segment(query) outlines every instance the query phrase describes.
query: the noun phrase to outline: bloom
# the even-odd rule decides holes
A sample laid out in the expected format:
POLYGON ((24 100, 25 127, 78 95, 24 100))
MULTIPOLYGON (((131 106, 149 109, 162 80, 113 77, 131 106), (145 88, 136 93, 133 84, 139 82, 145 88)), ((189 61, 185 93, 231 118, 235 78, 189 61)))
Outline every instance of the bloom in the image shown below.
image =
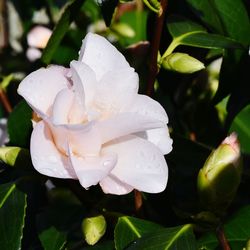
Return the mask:
POLYGON ((40 58, 42 54, 41 50, 39 49, 43 49, 45 48, 52 33, 52 31, 46 27, 39 25, 37 25, 31 29, 27 35, 27 42, 29 46, 29 47, 26 52, 26 54, 27 58, 31 61, 34 61, 40 58))
POLYGON ((19 85, 18 93, 23 96, 41 120, 34 124, 34 129, 32 133, 30 150, 33 164, 37 171, 45 175, 61 178, 71 178, 78 179, 84 188, 88 188, 99 183, 105 193, 120 194, 126 194, 135 189, 146 192, 155 193, 163 191, 166 187, 168 175, 168 169, 163 155, 169 153, 172 148, 172 141, 169 136, 167 125, 168 119, 166 112, 160 104, 149 97, 138 94, 138 76, 118 50, 104 38, 96 34, 88 33, 83 42, 79 55, 78 61, 72 61, 69 68, 53 65, 46 68, 42 68, 28 75, 19 85))

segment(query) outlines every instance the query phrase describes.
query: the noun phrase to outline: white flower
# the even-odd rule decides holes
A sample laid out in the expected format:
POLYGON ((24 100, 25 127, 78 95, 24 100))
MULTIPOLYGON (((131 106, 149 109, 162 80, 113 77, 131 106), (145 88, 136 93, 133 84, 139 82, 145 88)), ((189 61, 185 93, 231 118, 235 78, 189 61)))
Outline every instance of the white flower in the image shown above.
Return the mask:
POLYGON ((29 47, 26 52, 26 54, 27 58, 31 61, 34 61, 40 58, 42 54, 41 50, 39 49, 43 49, 45 48, 52 33, 52 31, 44 26, 38 25, 31 29, 27 35, 27 42, 29 46, 29 47))
POLYGON ((163 155, 169 153, 172 148, 172 141, 169 136, 167 125, 168 119, 166 112, 160 104, 149 97, 138 94, 138 85, 139 81, 137 73, 129 65, 122 54, 104 38, 95 34, 89 33, 83 41, 78 61, 71 61, 69 69, 58 66, 51 66, 47 68, 42 68, 28 75, 21 83, 18 89, 18 93, 23 96, 36 113, 42 118, 35 124, 31 139, 31 156, 34 167, 42 174, 60 178, 71 178, 78 179, 84 188, 88 188, 99 183, 105 193, 120 194, 126 194, 135 189, 146 192, 155 193, 163 191, 166 187, 168 176, 168 169, 163 155))

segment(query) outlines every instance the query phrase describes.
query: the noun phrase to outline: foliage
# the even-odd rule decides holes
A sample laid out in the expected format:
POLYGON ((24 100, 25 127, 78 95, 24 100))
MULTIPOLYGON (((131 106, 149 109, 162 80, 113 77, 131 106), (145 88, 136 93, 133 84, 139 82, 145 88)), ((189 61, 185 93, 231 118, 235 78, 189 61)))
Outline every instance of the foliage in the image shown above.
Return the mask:
MULTIPOLYGON (((245 248, 250 237, 250 173, 249 169, 250 149, 250 103, 249 80, 250 58, 249 54, 250 36, 250 3, 246 0, 169 0, 165 10, 161 8, 164 1, 150 0, 119 1, 115 0, 75 0, 9 1, 3 0, 0 5, 0 120, 8 119, 7 125, 0 124, 0 143, 11 147, 8 155, 4 149, 0 147, 0 248, 6 250, 28 249, 67 250, 156 249, 220 249, 224 243, 217 240, 218 233, 223 233, 232 249, 238 250, 245 248), (169 126, 173 143, 173 151, 165 157, 169 168, 169 178, 166 190, 159 194, 142 193, 142 209, 134 209, 134 192, 123 196, 105 195, 97 185, 85 191, 76 180, 62 180, 41 175, 33 169, 29 153, 30 136, 32 131, 32 121, 36 122, 38 118, 16 92, 18 85, 23 78, 31 72, 49 64, 60 64, 68 66, 70 61, 77 58, 81 42, 88 31, 99 34, 109 39, 123 54, 139 75, 140 79, 140 93, 149 94, 163 105, 169 117, 169 126), (243 170, 238 189, 234 197, 230 197, 229 207, 221 213, 215 214, 200 201, 196 184, 198 174, 212 150, 218 147, 222 140, 232 131, 238 134, 243 160, 243 170), (44 49, 40 48, 41 57, 31 61, 27 56, 29 45, 26 38, 29 31, 35 25, 42 25, 51 29, 53 33, 44 49), (92 247, 88 245, 82 227, 83 219, 99 216, 105 220, 105 226, 92 247), (154 84, 154 93, 149 93, 149 81, 153 63, 157 63, 157 75, 154 84), (8 143, 2 141, 2 131, 8 130, 8 143), (157 26, 163 12, 165 16, 162 25, 162 30, 157 26), (154 51, 153 43, 160 37, 160 46, 154 51), (153 62, 152 52, 158 54, 157 62, 153 62), (179 62, 175 60, 177 54, 179 62)), ((232 177, 229 184, 236 185, 232 177)), ((227 196, 220 193, 221 200, 227 196)))

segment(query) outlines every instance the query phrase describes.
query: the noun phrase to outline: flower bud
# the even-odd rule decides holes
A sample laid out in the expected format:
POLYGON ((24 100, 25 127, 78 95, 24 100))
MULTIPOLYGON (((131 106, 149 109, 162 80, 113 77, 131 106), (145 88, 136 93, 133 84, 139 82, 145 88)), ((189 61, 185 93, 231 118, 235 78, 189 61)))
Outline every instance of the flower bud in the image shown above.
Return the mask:
POLYGON ((98 242, 101 237, 105 234, 106 228, 106 223, 105 218, 101 215, 94 217, 85 218, 82 223, 82 231, 86 241, 89 245, 93 245, 98 242))
POLYGON ((125 23, 114 23, 113 25, 112 23, 111 29, 112 31, 121 36, 129 38, 133 38, 135 36, 135 32, 130 26, 125 23))
POLYGON ((15 166, 19 163, 23 164, 29 162, 30 165, 30 158, 28 150, 18 147, 1 147, 0 150, 0 160, 5 163, 11 166, 15 166))
POLYGON ((203 167, 199 172, 197 181, 198 191, 200 198, 201 202, 205 208, 217 214, 222 214, 230 204, 233 199, 238 187, 240 183, 242 170, 242 165, 239 142, 235 133, 233 133, 225 139, 219 146, 219 147, 210 154, 205 163, 203 167))
POLYGON ((192 57, 185 53, 173 53, 163 58, 162 59, 162 67, 168 70, 175 71, 181 73, 185 73, 187 74, 195 72, 205 68, 203 63, 198 60, 197 59, 192 57))

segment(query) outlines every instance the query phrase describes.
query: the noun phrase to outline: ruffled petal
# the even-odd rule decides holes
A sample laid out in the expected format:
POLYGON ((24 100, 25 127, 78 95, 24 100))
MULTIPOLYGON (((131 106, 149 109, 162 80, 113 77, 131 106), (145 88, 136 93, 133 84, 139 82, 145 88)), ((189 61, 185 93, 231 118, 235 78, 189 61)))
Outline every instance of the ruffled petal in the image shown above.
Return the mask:
POLYGON ((67 124, 69 121, 69 116, 74 99, 74 93, 70 90, 66 88, 59 92, 55 98, 55 99, 52 110, 52 119, 53 123, 57 125, 62 124, 67 124))
POLYGON ((95 94, 97 83, 94 71, 86 64, 82 62, 73 60, 70 64, 70 68, 71 67, 74 86, 77 84, 76 92, 84 92, 85 94, 82 99, 83 101, 85 98, 85 104, 88 105, 91 103, 95 94))
POLYGON ((70 159, 78 178, 82 186, 87 189, 88 188, 93 185, 99 184, 98 183, 98 182, 107 176, 114 167, 117 161, 117 157, 115 154, 111 153, 97 157, 92 157, 84 158, 73 154, 71 150, 70 151, 70 159))
POLYGON ((167 154, 172 151, 172 146, 173 140, 170 138, 168 128, 166 125, 165 127, 161 128, 152 129, 142 132, 136 133, 136 135, 151 142, 159 148, 163 154, 163 155, 167 154))
POLYGON ((120 181, 129 185, 140 191, 151 193, 155 193, 162 192, 166 187, 168 176, 168 168, 165 160, 163 155, 159 149, 154 145, 148 141, 138 137, 132 135, 119 139, 121 140, 115 140, 111 142, 103 147, 103 152, 107 153, 110 152, 115 152, 118 157, 117 163, 115 167, 111 172, 111 174, 118 178, 120 181))
POLYGON ((23 79, 18 88, 18 92, 27 102, 32 108, 36 112, 41 116, 50 115, 51 111, 52 104, 54 103, 55 98, 59 91, 60 91, 68 86, 68 82, 65 76, 67 69, 63 67, 57 66, 51 66, 47 68, 42 68, 38 70, 33 72, 23 79))
POLYGON ((114 139, 127 135, 138 132, 147 130, 149 129, 165 127, 164 123, 160 121, 155 119, 151 119, 150 117, 143 116, 139 114, 135 113, 121 113, 117 115, 110 118, 106 120, 100 121, 97 124, 100 134, 102 138, 102 142, 103 144, 114 139))
POLYGON ((75 173, 68 158, 64 155, 59 152, 54 144, 52 136, 50 131, 48 127, 42 120, 36 124, 32 133, 31 139, 31 143, 30 147, 32 163, 33 163, 35 169, 42 174, 53 177, 64 178, 72 178, 76 179, 77 178, 75 173))
POLYGON ((104 193, 109 194, 124 195, 130 193, 134 188, 131 186, 122 182, 114 176, 111 173, 110 175, 106 177, 102 180, 101 179, 100 183, 99 183, 104 193))
POLYGON ((139 84, 139 79, 137 73, 135 73, 133 68, 120 69, 120 71, 118 67, 118 69, 114 71, 110 71, 103 76, 99 82, 97 88, 96 95, 94 99, 95 100, 94 104, 98 111, 104 114, 106 113, 110 115, 118 113, 122 109, 135 98, 138 92, 139 84))
POLYGON ((145 95, 139 95, 139 93, 131 104, 124 108, 123 112, 132 112, 149 118, 161 121, 165 124, 169 123, 168 122, 168 117, 165 110, 164 109, 158 102, 149 97, 145 95))
POLYGON ((51 129, 56 146, 63 152, 66 154, 68 153, 68 145, 69 145, 74 154, 85 157, 94 157, 100 154, 101 147, 101 137, 97 128, 95 125, 95 122, 90 122, 86 124, 78 124, 73 125, 69 124, 63 125, 57 125, 53 124, 50 120, 46 120, 47 123, 51 129))
POLYGON ((79 60, 89 65, 91 69, 95 72, 97 80, 100 80, 103 75, 109 71, 114 71, 118 69, 130 67, 125 58, 110 42, 103 37, 96 34, 88 33, 84 39, 82 46, 80 51, 79 60))

